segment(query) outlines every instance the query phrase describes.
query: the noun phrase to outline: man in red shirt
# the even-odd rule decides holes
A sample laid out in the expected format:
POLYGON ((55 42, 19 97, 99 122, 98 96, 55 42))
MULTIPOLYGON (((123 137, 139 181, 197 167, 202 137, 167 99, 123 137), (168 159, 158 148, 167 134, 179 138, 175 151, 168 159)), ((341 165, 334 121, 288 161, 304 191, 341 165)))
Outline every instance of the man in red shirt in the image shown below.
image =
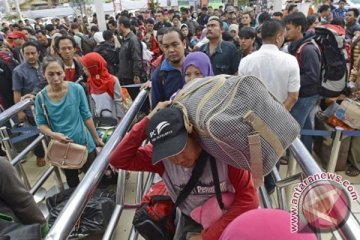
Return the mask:
MULTIPOLYGON (((158 173, 163 179, 171 198, 175 202, 179 193, 188 182, 192 174, 192 170, 203 153, 196 133, 191 131, 185 126, 183 114, 178 108, 172 106, 168 107, 171 102, 160 102, 154 110, 146 117, 134 126, 117 147, 110 157, 110 164, 116 168, 121 169, 135 171, 146 171, 158 173), (151 143, 142 147, 142 142, 148 137, 151 143)), ((228 165, 219 159, 216 164, 221 193, 230 193, 234 195, 234 200, 227 210, 214 224, 189 238, 193 240, 198 239, 210 240, 218 239, 228 224, 239 215, 249 210, 258 208, 259 203, 256 190, 253 184, 251 173, 245 170, 235 168, 228 165)), ((203 205, 208 200, 216 196, 214 182, 209 161, 207 161, 202 174, 193 190, 179 207, 185 218, 191 222, 190 214, 196 208, 203 205)), ((174 239, 185 239, 186 233, 184 230, 179 238, 176 234, 174 239)))

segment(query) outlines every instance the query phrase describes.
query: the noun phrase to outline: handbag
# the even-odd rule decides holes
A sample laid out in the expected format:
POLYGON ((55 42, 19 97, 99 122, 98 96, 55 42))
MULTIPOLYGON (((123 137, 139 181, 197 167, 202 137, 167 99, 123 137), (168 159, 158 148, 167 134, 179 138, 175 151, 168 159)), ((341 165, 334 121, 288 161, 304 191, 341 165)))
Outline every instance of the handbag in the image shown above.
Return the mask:
MULTIPOLYGON (((79 169, 83 167, 87 160, 88 155, 87 142, 87 135, 85 130, 85 136, 86 142, 84 146, 79 144, 68 142, 70 143, 65 143, 52 139, 51 140, 48 146, 47 151, 46 157, 49 162, 54 166, 61 168, 68 169, 79 169)), ((41 101, 41 105, 46 119, 50 128, 51 128, 51 124, 48 115, 43 96, 41 92, 39 92, 39 96, 41 101)))

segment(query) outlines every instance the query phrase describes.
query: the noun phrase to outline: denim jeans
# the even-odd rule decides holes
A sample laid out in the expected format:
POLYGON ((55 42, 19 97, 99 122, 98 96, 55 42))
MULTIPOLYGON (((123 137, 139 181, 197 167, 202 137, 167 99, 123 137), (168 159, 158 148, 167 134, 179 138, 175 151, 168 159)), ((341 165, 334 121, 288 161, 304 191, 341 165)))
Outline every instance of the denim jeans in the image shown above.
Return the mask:
MULTIPOLYGON (((315 95, 315 96, 300 98, 298 100, 290 112, 291 114, 299 124, 302 130, 303 129, 314 129, 313 122, 314 122, 312 118, 314 118, 314 117, 311 113, 318 103, 319 95, 315 95)), ((303 136, 302 135, 301 140, 309 151, 311 154, 312 148, 312 137, 310 136, 303 136)))

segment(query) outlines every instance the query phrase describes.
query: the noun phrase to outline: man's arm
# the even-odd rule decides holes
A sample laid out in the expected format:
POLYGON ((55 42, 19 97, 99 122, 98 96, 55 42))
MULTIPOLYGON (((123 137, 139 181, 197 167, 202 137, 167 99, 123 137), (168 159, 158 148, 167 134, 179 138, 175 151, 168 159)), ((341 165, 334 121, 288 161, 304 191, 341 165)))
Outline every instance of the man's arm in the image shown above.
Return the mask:
POLYGON ((13 91, 14 99, 15 104, 19 102, 21 99, 21 92, 19 91, 13 91))
POLYGON ((286 100, 284 102, 284 104, 283 102, 285 108, 290 112, 293 106, 294 106, 298 99, 299 92, 288 92, 288 96, 286 100))
POLYGON ((134 125, 130 132, 126 135, 120 143, 110 155, 110 164, 114 167, 118 169, 128 170, 133 171, 146 171, 158 173, 162 175, 164 171, 163 163, 152 165, 152 145, 148 144, 144 146, 141 146, 143 142, 146 138, 146 129, 149 119, 146 117, 138 123, 134 125))
POLYGON ((9 162, 5 160, 0 160, 0 167, 1 171, 0 178, 0 198, 13 212, 20 221, 24 224, 34 224, 32 223, 46 224, 46 220, 37 206, 32 196, 25 187, 19 178, 15 170, 9 162))
POLYGON ((130 39, 129 46, 129 51, 130 49, 133 64, 132 69, 134 77, 134 83, 141 83, 139 82, 135 82, 135 77, 140 77, 143 71, 142 54, 142 46, 140 42, 136 39, 130 39))
POLYGON ((303 69, 302 74, 305 75, 302 79, 306 79, 306 81, 302 81, 301 83, 301 87, 303 87, 309 85, 318 84, 320 80, 320 59, 319 54, 317 49, 314 45, 310 44, 308 44, 308 45, 304 47, 302 55, 303 69))
POLYGON ((299 93, 300 85, 300 69, 297 61, 296 58, 291 56, 287 62, 288 63, 289 73, 289 79, 287 88, 288 94, 288 95, 287 99, 283 103, 285 107, 289 112, 295 104, 297 102, 299 93))
MULTIPOLYGON (((13 91, 14 98, 14 102, 15 104, 19 102, 21 99, 21 92, 19 91, 13 91)), ((26 120, 26 115, 24 111, 19 111, 18 114, 18 118, 19 122, 25 122, 26 120)))
POLYGON ((123 139, 110 156, 110 164, 116 168, 125 170, 138 171, 144 171, 153 172, 157 173, 161 175, 164 173, 164 166, 162 162, 155 165, 152 164, 152 145, 150 144, 142 145, 144 141, 147 137, 146 133, 146 129, 150 118, 159 110, 164 108, 170 104, 170 101, 166 101, 158 104, 152 111, 149 115, 133 126, 131 130, 123 139))

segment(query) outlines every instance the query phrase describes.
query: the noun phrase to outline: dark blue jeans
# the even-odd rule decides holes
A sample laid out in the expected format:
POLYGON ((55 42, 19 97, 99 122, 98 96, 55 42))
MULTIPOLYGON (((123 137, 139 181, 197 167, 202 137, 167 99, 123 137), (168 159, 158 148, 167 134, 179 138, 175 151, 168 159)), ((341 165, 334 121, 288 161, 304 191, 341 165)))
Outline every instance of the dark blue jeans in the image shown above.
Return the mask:
MULTIPOLYGON (((291 114, 299 124, 302 130, 303 129, 314 129, 314 127, 312 123, 313 121, 311 114, 310 114, 317 104, 319 99, 319 95, 309 97, 301 98, 300 97, 290 112, 291 114)), ((302 135, 301 140, 309 151, 311 154, 312 148, 312 137, 310 136, 303 136, 302 135)))

